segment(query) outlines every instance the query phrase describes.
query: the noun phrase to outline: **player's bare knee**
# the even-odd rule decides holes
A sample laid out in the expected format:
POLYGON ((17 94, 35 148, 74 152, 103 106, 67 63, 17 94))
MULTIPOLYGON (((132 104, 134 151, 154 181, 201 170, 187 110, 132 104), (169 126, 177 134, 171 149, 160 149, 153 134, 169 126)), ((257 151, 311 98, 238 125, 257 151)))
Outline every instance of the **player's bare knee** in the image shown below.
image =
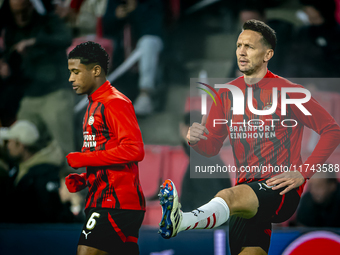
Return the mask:
POLYGON ((219 197, 223 199, 224 199, 230 209, 232 209, 234 207, 235 195, 235 194, 231 188, 227 188, 229 189, 225 189, 218 192, 215 197, 219 197))
POLYGON ((258 207, 259 203, 256 195, 252 189, 246 185, 240 185, 238 186, 222 190, 217 193, 216 197, 220 197, 224 199, 228 205, 230 209, 232 215, 236 214, 237 215, 244 218, 252 218, 257 212, 258 207))
POLYGON ((259 203, 256 193, 254 192, 252 188, 247 185, 239 185, 238 188, 238 196, 243 198, 242 199, 238 199, 238 203, 236 209, 237 210, 236 214, 237 214, 241 217, 249 219, 256 215, 257 211, 258 211, 259 203))

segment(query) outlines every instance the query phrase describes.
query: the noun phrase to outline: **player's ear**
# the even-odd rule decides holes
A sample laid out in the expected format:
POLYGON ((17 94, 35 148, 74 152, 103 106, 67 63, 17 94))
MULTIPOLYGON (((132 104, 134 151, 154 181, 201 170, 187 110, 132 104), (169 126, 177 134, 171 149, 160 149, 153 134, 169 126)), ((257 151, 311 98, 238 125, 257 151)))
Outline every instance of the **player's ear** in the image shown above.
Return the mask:
POLYGON ((267 49, 264 57, 264 62, 268 62, 273 56, 274 54, 274 50, 272 49, 267 49))
POLYGON ((102 71, 102 69, 100 65, 95 65, 92 70, 93 70, 93 73, 95 77, 100 76, 100 75, 102 71))

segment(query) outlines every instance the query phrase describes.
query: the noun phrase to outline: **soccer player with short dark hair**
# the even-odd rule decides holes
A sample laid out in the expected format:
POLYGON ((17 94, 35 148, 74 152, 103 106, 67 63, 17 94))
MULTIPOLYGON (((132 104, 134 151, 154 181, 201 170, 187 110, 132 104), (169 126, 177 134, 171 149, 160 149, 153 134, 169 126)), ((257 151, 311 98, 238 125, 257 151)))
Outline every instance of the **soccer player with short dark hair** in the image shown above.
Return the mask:
POLYGON ((135 254, 139 254, 138 242, 138 233, 144 217, 145 207, 145 200, 139 180, 138 163, 144 156, 144 148, 141 133, 137 121, 132 103, 127 97, 114 88, 106 78, 108 67, 108 54, 99 44, 92 42, 86 42, 76 46, 68 55, 68 68, 70 72, 70 81, 75 92, 80 95, 88 94, 89 103, 83 121, 83 132, 84 142, 81 152, 73 152, 67 155, 68 164, 75 169, 86 166, 86 174, 72 174, 65 178, 66 184, 70 192, 76 192, 86 187, 89 188, 85 206, 86 220, 78 244, 78 255, 135 254))
POLYGON ((220 226, 230 218, 229 226, 229 234, 231 255, 240 254, 264 255, 268 253, 270 241, 272 223, 283 222, 293 215, 298 205, 306 179, 310 178, 314 172, 306 166, 322 165, 340 143, 340 127, 325 109, 324 109, 312 98, 302 105, 287 104, 287 110, 286 114, 281 113, 283 106, 280 95, 288 88, 287 97, 291 99, 301 99, 302 95, 295 90, 304 88, 272 73, 267 68, 268 61, 273 57, 276 43, 275 32, 264 23, 256 20, 250 20, 245 23, 237 41, 237 48, 236 52, 239 69, 244 75, 229 83, 243 92, 245 102, 243 115, 234 114, 236 97, 226 88, 221 88, 218 92, 217 102, 220 98, 222 103, 212 104, 208 117, 203 116, 202 123, 194 123, 190 128, 187 135, 187 140, 192 148, 203 155, 210 157, 219 153, 225 139, 229 136, 237 169, 238 168, 236 186, 222 190, 208 203, 188 213, 181 212, 176 188, 171 180, 166 180, 162 186, 160 199, 163 213, 159 233, 165 238, 176 236, 178 232, 193 229, 209 229, 220 226), (303 163, 301 157, 301 141, 304 125, 320 134, 320 139, 310 157, 303 163), (252 113, 249 107, 249 101, 257 111, 272 110, 263 115, 252 113), (277 91, 277 106, 273 108, 275 87, 277 91), (215 126, 215 119, 229 121, 215 126), (312 115, 305 115, 300 109, 301 105, 312 115), (270 169, 280 169, 277 172, 270 169), (284 172, 281 168, 289 170, 284 172))

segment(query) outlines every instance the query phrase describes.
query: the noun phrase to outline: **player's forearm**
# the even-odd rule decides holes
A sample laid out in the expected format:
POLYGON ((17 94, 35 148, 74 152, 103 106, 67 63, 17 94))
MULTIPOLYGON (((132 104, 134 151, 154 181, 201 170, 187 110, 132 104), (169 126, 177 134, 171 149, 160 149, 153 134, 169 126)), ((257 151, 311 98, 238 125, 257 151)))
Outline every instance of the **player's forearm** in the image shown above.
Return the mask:
POLYGON ((207 140, 201 140, 195 144, 194 145, 190 145, 195 151, 202 155, 206 157, 212 157, 218 154, 223 144, 217 139, 210 136, 209 135, 207 140))
POLYGON ((71 166, 75 168, 86 167, 91 167, 108 166, 118 164, 126 164, 132 162, 137 162, 143 160, 144 156, 144 148, 143 143, 139 142, 134 144, 121 144, 114 148, 106 150, 90 152, 80 153, 79 158, 76 163, 76 165, 71 166))
POLYGON ((320 136, 319 141, 316 146, 309 158, 304 163, 301 171, 302 175, 306 178, 310 178, 316 171, 311 170, 313 165, 315 169, 318 164, 324 164, 329 157, 340 143, 340 126, 334 123, 327 126, 323 131, 320 136))

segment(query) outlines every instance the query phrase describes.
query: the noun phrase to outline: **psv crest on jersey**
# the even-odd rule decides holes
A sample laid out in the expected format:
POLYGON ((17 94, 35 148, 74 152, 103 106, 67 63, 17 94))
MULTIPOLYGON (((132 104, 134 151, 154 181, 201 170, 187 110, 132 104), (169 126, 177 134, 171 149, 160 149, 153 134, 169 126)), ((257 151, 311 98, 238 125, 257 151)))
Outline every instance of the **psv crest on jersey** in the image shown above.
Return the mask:
POLYGON ((93 125, 94 121, 94 117, 92 114, 89 118, 88 123, 89 125, 93 125))
POLYGON ((271 102, 267 102, 265 106, 264 105, 263 110, 267 110, 271 108, 272 107, 272 103, 271 102))

